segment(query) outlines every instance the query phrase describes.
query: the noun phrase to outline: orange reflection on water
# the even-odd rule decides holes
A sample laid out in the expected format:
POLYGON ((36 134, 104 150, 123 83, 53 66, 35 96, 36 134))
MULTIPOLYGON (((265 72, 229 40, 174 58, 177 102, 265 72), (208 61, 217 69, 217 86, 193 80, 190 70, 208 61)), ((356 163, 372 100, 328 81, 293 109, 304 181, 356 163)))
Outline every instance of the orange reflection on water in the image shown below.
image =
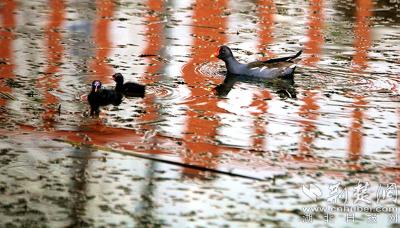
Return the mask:
POLYGON ((267 57, 273 57, 274 55, 272 52, 267 49, 268 45, 272 43, 273 39, 273 34, 272 36, 273 31, 274 21, 274 15, 276 11, 275 5, 273 1, 274 0, 258 0, 258 9, 259 9, 258 13, 260 22, 259 25, 260 29, 259 30, 259 34, 258 34, 260 38, 259 47, 259 51, 263 52, 266 56, 267 57))
POLYGON ((302 129, 300 136, 299 149, 300 155, 310 155, 311 149, 312 144, 315 139, 316 135, 316 130, 317 128, 315 122, 319 116, 318 109, 319 111, 320 107, 316 102, 316 97, 317 93, 307 90, 305 95, 303 98, 303 105, 300 107, 299 114, 303 119, 299 121, 300 125, 301 125, 302 129))
MULTIPOLYGON (((265 137, 267 133, 266 128, 267 123, 263 116, 268 110, 268 105, 267 100, 270 100, 272 98, 271 94, 269 90, 264 87, 261 92, 254 95, 252 102, 250 106, 258 108, 258 112, 253 112, 251 113, 253 117, 254 135, 251 147, 253 150, 262 151, 266 147, 265 137)), ((274 15, 276 11, 276 8, 273 0, 258 0, 258 15, 260 23, 259 24, 259 38, 260 36, 258 47, 259 52, 264 53, 268 57, 273 57, 274 53, 266 48, 273 41, 273 37, 274 15)))
MULTIPOLYGON (((355 47, 355 53, 353 57, 353 64, 354 62, 353 70, 357 72, 363 71, 367 66, 367 52, 371 45, 370 22, 370 18, 372 15, 371 11, 373 6, 371 0, 356 0, 356 14, 355 37, 354 45, 355 47)), ((364 119, 363 106, 365 106, 367 103, 362 96, 355 96, 355 102, 353 103, 352 124, 350 128, 349 139, 349 160, 354 161, 358 161, 361 157, 363 146, 363 140, 362 123, 364 119)))
MULTIPOLYGON (((15 78, 14 71, 14 64, 13 57, 14 59, 13 50, 13 42, 15 37, 13 31, 15 27, 16 22, 15 17, 16 2, 11 0, 2 0, 0 7, 0 14, 1 18, 0 22, 2 22, 0 30, 0 74, 2 78, 15 78)), ((11 88, 5 84, 5 80, 0 85, 0 91, 8 93, 11 92, 11 88)), ((0 106, 4 106, 6 104, 6 100, 0 97, 0 106)))
POLYGON ((61 0, 53 0, 49 2, 49 6, 51 10, 50 14, 48 18, 49 21, 45 29, 45 33, 47 46, 47 58, 48 64, 44 73, 44 76, 41 76, 38 80, 38 86, 44 90, 44 100, 45 112, 42 116, 45 128, 49 128, 53 126, 54 122, 55 122, 54 117, 57 111, 56 106, 59 101, 57 97, 53 95, 50 91, 58 90, 61 77, 56 75, 59 70, 62 63, 62 59, 64 48, 61 42, 62 38, 62 34, 60 32, 61 26, 65 19, 65 3, 61 0))
POLYGON ((305 46, 305 53, 309 55, 304 61, 305 64, 311 66, 316 64, 320 59, 321 51, 324 40, 323 28, 324 28, 323 0, 310 0, 309 15, 309 24, 308 22, 309 29, 307 34, 308 40, 305 46))
POLYGON ((367 103, 362 96, 355 96, 355 101, 352 106, 353 107, 352 118, 352 122, 351 126, 349 130, 349 160, 354 161, 358 161, 362 153, 363 141, 363 126, 364 114, 363 110, 365 105, 367 105, 367 103))
MULTIPOLYGON (((82 141, 82 137, 78 135, 74 136, 72 131, 70 132, 68 140, 72 140, 74 142, 82 142, 88 144, 92 144, 97 146, 112 147, 126 150, 143 152, 155 154, 163 153, 155 144, 161 145, 162 142, 157 135, 151 136, 152 144, 148 141, 144 140, 144 135, 133 130, 109 127, 104 125, 101 120, 97 121, 92 121, 88 126, 82 126, 80 133, 90 138, 90 142, 82 141)), ((111 76, 113 71, 110 65, 106 61, 109 56, 112 45, 109 36, 109 30, 112 17, 114 13, 114 5, 113 1, 103 1, 99 0, 96 2, 97 10, 97 20, 95 27, 94 39, 97 47, 96 58, 92 65, 95 78, 106 82, 111 80, 111 76)), ((143 121, 149 121, 155 119, 158 110, 154 109, 154 97, 146 97, 144 98, 146 113, 141 119, 143 121)), ((156 43, 160 48, 162 45, 159 41, 150 39, 148 42, 148 47, 152 47, 156 43)), ((157 0, 153 1, 149 0, 149 7, 153 9, 154 4, 157 4, 163 2, 157 0)), ((150 74, 157 71, 157 68, 149 67, 148 73, 150 74)), ((141 82, 149 83, 152 82, 145 79, 141 82)), ((152 22, 147 24, 151 26, 152 22)), ((131 98, 134 99, 141 99, 139 98, 131 98)), ((127 98, 128 102, 131 100, 127 98)))
POLYGON ((92 80, 100 80, 104 83, 109 83, 111 80, 111 76, 113 71, 109 64, 107 63, 107 59, 110 53, 112 46, 112 44, 109 38, 109 33, 111 20, 114 13, 114 1, 110 0, 96 0, 96 21, 94 27, 94 32, 93 34, 96 47, 94 60, 91 64, 92 73, 92 80))
MULTIPOLYGON (((219 124, 216 116, 218 112, 223 111, 217 105, 218 100, 205 85, 210 81, 217 85, 221 81, 214 78, 208 78, 195 70, 196 65, 210 61, 210 56, 218 47, 226 42, 225 32, 226 24, 226 18, 222 16, 227 4, 226 0, 217 1, 209 0, 197 0, 194 6, 192 31, 194 36, 194 40, 191 48, 192 58, 182 69, 184 79, 191 91, 191 97, 189 102, 187 102, 188 110, 186 113, 187 121, 184 139, 187 148, 189 152, 182 156, 185 163, 201 165, 207 167, 215 167, 218 161, 215 157, 218 155, 218 147, 214 142, 219 124)), ((183 172, 187 174, 202 174, 197 170, 185 169, 183 172)))
POLYGON ((370 20, 370 18, 372 15, 372 6, 373 8, 372 0, 356 0, 356 14, 355 37, 354 45, 355 49, 355 54, 353 58, 354 67, 354 71, 359 71, 364 70, 367 66, 367 59, 368 49, 370 48, 371 44, 370 20))

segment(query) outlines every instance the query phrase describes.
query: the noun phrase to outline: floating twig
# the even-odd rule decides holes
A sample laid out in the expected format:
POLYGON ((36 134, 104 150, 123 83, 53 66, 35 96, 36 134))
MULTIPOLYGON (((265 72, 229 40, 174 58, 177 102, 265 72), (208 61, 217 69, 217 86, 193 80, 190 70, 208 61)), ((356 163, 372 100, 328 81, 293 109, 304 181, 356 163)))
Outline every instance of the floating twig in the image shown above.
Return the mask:
POLYGON ((237 177, 254 180, 263 181, 268 180, 262 178, 246 175, 223 170, 219 169, 210 168, 192 164, 188 164, 170 160, 159 158, 153 156, 145 155, 135 152, 131 151, 127 151, 119 150, 114 149, 100 146, 74 142, 66 140, 61 139, 57 139, 57 141, 68 143, 75 146, 85 146, 99 150, 101 150, 111 152, 115 152, 121 154, 133 156, 139 158, 160 162, 172 165, 204 171, 226 175, 237 177))

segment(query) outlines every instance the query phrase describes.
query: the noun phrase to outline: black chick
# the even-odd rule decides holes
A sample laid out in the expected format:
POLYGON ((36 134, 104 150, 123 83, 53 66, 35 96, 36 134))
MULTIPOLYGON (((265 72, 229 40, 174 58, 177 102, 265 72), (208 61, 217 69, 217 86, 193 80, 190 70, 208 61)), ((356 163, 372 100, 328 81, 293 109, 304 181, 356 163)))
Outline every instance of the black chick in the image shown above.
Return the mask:
POLYGON ((127 97, 141 97, 143 98, 145 94, 145 86, 132 82, 128 82, 124 83, 124 78, 122 74, 121 73, 117 73, 112 76, 114 81, 116 82, 116 85, 115 90, 120 93, 127 97))
POLYGON ((88 96, 88 101, 90 105, 90 115, 93 116, 95 115, 98 116, 100 112, 99 107, 108 105, 113 104, 114 106, 118 106, 122 101, 122 94, 114 90, 105 89, 101 88, 102 86, 101 81, 95 79, 92 83, 92 87, 91 91, 88 96))

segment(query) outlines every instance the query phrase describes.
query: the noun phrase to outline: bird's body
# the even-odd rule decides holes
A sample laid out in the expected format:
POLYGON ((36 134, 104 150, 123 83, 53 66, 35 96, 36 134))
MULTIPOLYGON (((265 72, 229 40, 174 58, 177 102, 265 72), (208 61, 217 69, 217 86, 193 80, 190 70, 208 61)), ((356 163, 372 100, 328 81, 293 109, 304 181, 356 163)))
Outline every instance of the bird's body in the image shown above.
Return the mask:
POLYGON ((92 89, 88 96, 88 101, 90 105, 90 116, 99 115, 100 109, 98 109, 102 106, 106 106, 111 104, 115 106, 118 106, 122 101, 122 94, 114 90, 107 89, 101 88, 101 82, 97 80, 96 80, 92 82, 92 89))
POLYGON ((301 55, 302 51, 300 51, 295 55, 286 57, 271 59, 264 61, 257 61, 245 64, 237 61, 229 47, 225 46, 221 46, 216 53, 212 55, 224 61, 227 69, 227 74, 237 75, 241 75, 260 78, 265 79, 272 79, 280 77, 283 78, 288 78, 293 77, 297 62, 296 58, 301 55))
POLYGON ((124 79, 122 75, 123 74, 117 73, 113 75, 113 78, 116 83, 116 85, 115 90, 120 93, 127 97, 144 97, 145 93, 145 86, 137 83, 132 82, 128 82, 124 83, 124 79))

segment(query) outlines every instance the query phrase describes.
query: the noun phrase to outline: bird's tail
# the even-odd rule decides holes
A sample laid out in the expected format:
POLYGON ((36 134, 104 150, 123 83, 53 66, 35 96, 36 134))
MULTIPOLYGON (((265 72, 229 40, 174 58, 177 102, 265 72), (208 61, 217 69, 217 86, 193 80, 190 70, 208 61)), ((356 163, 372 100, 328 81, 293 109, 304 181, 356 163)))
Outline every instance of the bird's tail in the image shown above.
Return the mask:
POLYGON ((295 59, 302 54, 302 50, 300 50, 300 51, 295 54, 296 55, 284 57, 271 59, 264 61, 264 63, 268 63, 283 62, 290 62, 295 59))
POLYGON ((291 60, 296 58, 300 56, 302 54, 303 50, 301 49, 300 51, 291 57, 291 60))
POLYGON ((291 56, 291 57, 288 61, 292 62, 297 64, 297 63, 301 61, 300 57, 298 60, 298 57, 302 54, 303 50, 300 50, 300 51, 295 54, 296 55, 291 56))

